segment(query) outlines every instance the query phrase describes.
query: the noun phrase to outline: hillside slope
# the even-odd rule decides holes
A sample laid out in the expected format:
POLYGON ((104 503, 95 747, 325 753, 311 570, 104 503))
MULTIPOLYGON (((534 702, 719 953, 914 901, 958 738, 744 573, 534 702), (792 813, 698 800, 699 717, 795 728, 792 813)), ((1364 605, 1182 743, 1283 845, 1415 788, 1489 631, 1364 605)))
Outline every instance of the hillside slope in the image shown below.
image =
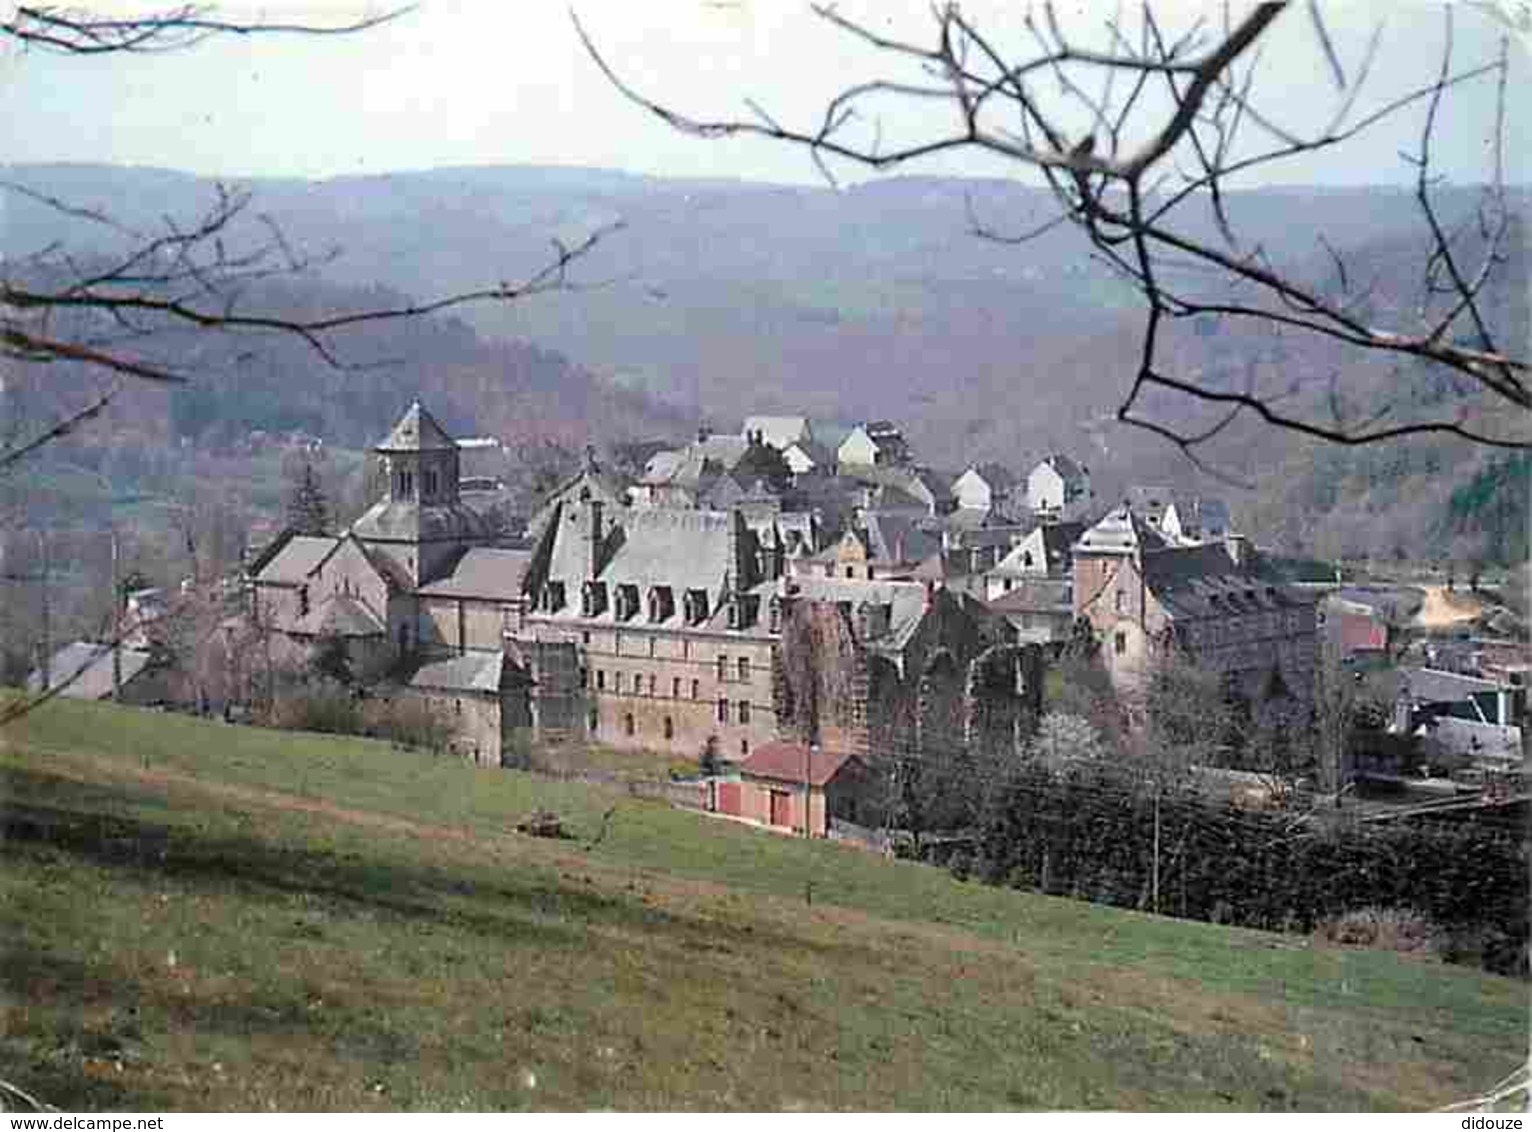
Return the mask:
POLYGON ((6 848, 0 902, 8 928, 0 1054, 16 1084, 60 1106, 151 1109, 636 1108, 979 1108, 1341 1109, 1434 1107, 1483 1090, 1523 1061, 1525 988, 1511 981, 1382 953, 1309 948, 1304 940, 1181 922, 961 883, 936 870, 767 834, 590 788, 401 753, 379 744, 262 732, 149 713, 59 703, 0 733, 6 848), (566 842, 534 841, 509 830, 534 805, 556 809, 578 836, 566 842))

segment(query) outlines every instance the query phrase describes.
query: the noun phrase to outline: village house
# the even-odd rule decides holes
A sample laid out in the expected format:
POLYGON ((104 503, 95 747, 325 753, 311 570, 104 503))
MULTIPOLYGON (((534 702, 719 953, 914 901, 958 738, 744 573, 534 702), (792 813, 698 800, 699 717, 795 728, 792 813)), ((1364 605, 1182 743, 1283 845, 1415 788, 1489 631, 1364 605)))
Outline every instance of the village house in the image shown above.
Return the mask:
POLYGON ((1189 544, 1220 541, 1234 532, 1230 512, 1226 503, 1220 499, 1179 492, 1172 494, 1160 517, 1158 530, 1173 544, 1189 544))
POLYGON ((1004 466, 997 463, 972 464, 952 482, 951 493, 959 510, 985 514, 1002 508, 1019 481, 1017 476, 1004 466))
POLYGON ((1301 703, 1312 703, 1317 650, 1315 598, 1268 576, 1260 557, 1241 536, 1230 536, 1222 543, 1176 548, 1130 508, 1122 505, 1086 531, 1072 549, 1073 614, 1088 623, 1098 643, 1103 664, 1120 693, 1135 696, 1144 692, 1154 665, 1177 654, 1224 675, 1232 689, 1254 701, 1276 676, 1280 687, 1301 703))
POLYGON ((1041 521, 1077 520, 1090 510, 1093 500, 1088 469, 1067 455, 1056 453, 1045 456, 1028 474, 1025 483, 1026 510, 1041 521))
POLYGON ((838 447, 836 455, 838 465, 842 471, 850 467, 884 467, 905 465, 912 461, 912 453, 900 429, 890 421, 875 421, 858 424, 838 447))
POLYGON ((1071 548, 1087 529, 1084 522, 1040 523, 1019 540, 984 576, 984 591, 980 596, 987 601, 998 600, 1024 582, 1041 579, 1068 579, 1072 573, 1071 548))

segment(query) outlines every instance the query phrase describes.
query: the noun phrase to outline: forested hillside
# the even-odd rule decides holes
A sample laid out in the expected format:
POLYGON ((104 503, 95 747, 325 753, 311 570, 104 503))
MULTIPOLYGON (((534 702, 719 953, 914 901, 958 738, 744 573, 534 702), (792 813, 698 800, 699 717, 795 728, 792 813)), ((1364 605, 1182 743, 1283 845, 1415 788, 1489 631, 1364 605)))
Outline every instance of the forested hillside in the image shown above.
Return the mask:
MULTIPOLYGON (((623 222, 572 274, 579 292, 462 310, 462 318, 391 328, 352 347, 358 359, 400 363, 376 370, 325 373, 294 343, 244 358, 243 347, 201 346, 224 377, 172 398, 166 434, 219 442, 252 427, 298 427, 353 444, 384 423, 402 388, 420 389, 451 426, 469 431, 607 441, 709 421, 727 429, 748 411, 800 411, 831 420, 899 419, 923 458, 939 468, 992 457, 1021 467, 1048 449, 1064 449, 1089 462, 1106 499, 1134 481, 1168 482, 1226 494, 1242 522, 1259 535, 1315 552, 1425 556, 1444 552, 1505 554, 1507 537, 1483 531, 1478 508, 1451 510, 1453 492, 1498 481, 1494 454, 1444 442, 1393 445, 1386 454, 1328 450, 1240 421, 1206 455, 1248 490, 1208 480, 1162 440, 1113 421, 1138 353, 1137 295, 1083 252, 1066 227, 1019 246, 976 238, 973 219, 1005 233, 1047 218, 1045 195, 1007 182, 901 177, 841 190, 714 181, 668 181, 597 170, 510 167, 442 170, 315 182, 253 181, 254 209, 274 218, 296 248, 341 254, 323 266, 323 278, 351 289, 315 301, 366 304, 387 287, 419 298, 526 276, 547 260, 550 239, 576 240, 598 227, 623 222)), ((1409 317, 1422 292, 1422 248, 1413 196, 1400 190, 1269 189, 1233 194, 1226 205, 1243 244, 1380 317, 1409 317), (1347 265, 1343 276, 1321 235, 1347 265)), ((1216 388, 1257 380, 1341 413, 1407 419, 1413 407, 1458 394, 1452 382, 1378 355, 1356 355, 1254 325, 1195 321, 1173 328, 1176 365, 1216 388)), ((163 212, 195 213, 212 192, 209 182, 165 171, 76 166, 19 168, 18 181, 144 225, 163 212)), ((1512 201, 1521 215, 1487 310, 1506 340, 1527 340, 1526 193, 1512 201)), ((12 198, 2 238, 7 252, 100 235, 38 202, 12 198)), ((1471 216, 1476 190, 1444 188, 1442 210, 1451 221, 1471 216)))

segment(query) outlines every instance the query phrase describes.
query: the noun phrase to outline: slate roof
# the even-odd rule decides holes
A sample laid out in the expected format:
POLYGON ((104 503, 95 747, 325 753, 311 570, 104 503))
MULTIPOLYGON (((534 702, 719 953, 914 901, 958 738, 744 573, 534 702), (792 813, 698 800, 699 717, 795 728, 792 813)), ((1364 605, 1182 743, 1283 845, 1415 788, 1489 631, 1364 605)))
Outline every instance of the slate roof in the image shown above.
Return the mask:
POLYGON ((802 784, 806 777, 812 787, 822 787, 832 781, 848 763, 862 761, 855 754, 843 751, 829 751, 814 749, 802 744, 780 741, 776 741, 758 746, 738 768, 744 776, 778 782, 802 784))
POLYGON ((853 613, 862 604, 889 606, 888 630, 873 640, 864 643, 895 651, 902 649, 915 632, 925 615, 927 598, 925 584, 921 582, 864 580, 805 576, 793 579, 789 593, 804 600, 846 604, 853 613))
POLYGON ((457 450, 457 443, 416 399, 396 424, 387 437, 376 446, 376 452, 405 452, 435 450, 457 450))
POLYGON ((408 681, 408 686, 419 689, 483 693, 499 693, 505 656, 502 651, 488 652, 468 652, 450 659, 423 664, 408 681))
POLYGON ((314 569, 322 563, 334 549, 338 540, 332 536, 293 535, 284 542, 274 554, 259 566, 254 576, 259 582, 268 583, 298 585, 304 583, 314 569))
POLYGON ((395 501, 386 498, 374 504, 349 530, 361 538, 382 541, 429 541, 476 538, 483 535, 484 519, 473 508, 461 504, 441 505, 422 505, 413 501, 395 501))
MULTIPOLYGON (((650 587, 661 586, 672 589, 673 613, 663 625, 685 625, 683 600, 685 590, 702 590, 708 594, 708 617, 702 628, 718 629, 727 627, 727 608, 722 601, 725 579, 731 575, 730 530, 734 514, 701 510, 662 508, 615 508, 603 522, 606 532, 599 547, 598 580, 608 585, 608 608, 593 620, 615 622, 616 599, 613 587, 628 584, 637 586, 640 602, 646 605, 650 587)), ((566 605, 550 616, 582 621, 580 588, 588 579, 589 516, 578 509, 564 508, 555 531, 551 529, 546 578, 566 585, 566 605)), ((766 582, 742 591, 761 598, 772 590, 774 583, 766 582)), ((642 608, 637 619, 648 626, 647 610, 642 608)))
POLYGON ((313 607, 307 616, 298 620, 286 631, 298 635, 316 636, 365 637, 384 636, 388 632, 385 623, 360 599, 344 594, 333 594, 313 607))
POLYGON ((1311 594, 1277 583, 1251 567, 1236 567, 1221 544, 1166 549, 1144 554, 1141 559, 1141 567, 1146 585, 1169 613, 1181 618, 1208 618, 1314 604, 1317 599, 1311 594))
MULTIPOLYGON (((50 656, 49 689, 61 689, 57 694, 69 698, 98 700, 110 697, 113 689, 112 646, 93 642, 77 641, 64 646, 50 656)), ((124 687, 150 665, 151 654, 148 650, 123 647, 120 651, 120 666, 121 682, 124 687)), ((41 670, 36 670, 28 678, 28 692, 35 694, 43 691, 41 670)))
POLYGON ((421 588, 419 592, 424 596, 478 598, 502 601, 513 601, 522 597, 522 584, 533 557, 532 551, 491 548, 471 548, 460 557, 447 575, 421 588))
POLYGON ((1032 612, 1056 613, 1063 612, 1072 612, 1072 582, 1066 579, 1032 578, 1017 583, 1011 590, 1000 597, 987 603, 989 609, 994 613, 1003 615, 1032 612))
POLYGON ((906 563, 920 562, 941 550, 941 540, 917 525, 906 515, 893 515, 871 512, 864 516, 866 525, 866 543, 873 560, 906 563))
MULTIPOLYGON (((1073 547, 1073 552, 1118 554, 1127 555, 1139 551, 1159 550, 1167 546, 1165 539, 1138 513, 1126 506, 1118 506, 1083 533, 1073 547)), ((1222 548, 1215 548, 1229 560, 1222 548)))

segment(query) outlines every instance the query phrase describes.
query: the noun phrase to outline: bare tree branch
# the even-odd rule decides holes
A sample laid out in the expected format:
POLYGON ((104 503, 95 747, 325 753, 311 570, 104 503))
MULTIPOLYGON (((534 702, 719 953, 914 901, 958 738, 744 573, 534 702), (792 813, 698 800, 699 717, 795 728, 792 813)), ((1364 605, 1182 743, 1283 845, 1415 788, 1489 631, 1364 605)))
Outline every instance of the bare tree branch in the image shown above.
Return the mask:
POLYGON ((1080 231, 1097 255, 1136 286, 1146 308, 1138 361, 1117 415, 1189 449, 1212 439, 1240 413, 1312 437, 1354 446, 1431 432, 1501 447, 1532 447, 1532 390, 1528 360, 1502 346, 1481 299, 1498 278, 1512 230, 1504 183, 1505 43, 1494 61, 1454 70, 1450 37, 1433 81, 1356 113, 1381 44, 1376 28, 1350 73, 1316 3, 1305 0, 1319 68, 1330 75, 1338 105, 1319 131, 1307 137, 1281 124, 1256 98, 1260 43, 1292 3, 1272 0, 1236 17, 1228 9, 1216 35, 1199 21, 1179 35, 1168 34, 1147 4, 1135 36, 1117 15, 1107 22, 1107 50, 1086 49, 1068 38, 1051 3, 1025 18, 1023 42, 1005 51, 952 2, 936 6, 930 47, 894 37, 823 6, 814 10, 833 28, 887 54, 891 63, 918 66, 927 80, 916 86, 891 75, 849 85, 832 99, 816 129, 794 129, 759 107, 753 120, 693 118, 639 92, 617 74, 573 12, 577 33, 600 72, 630 101, 673 127, 703 138, 757 136, 804 147, 821 164, 830 157, 879 171, 947 152, 980 151, 1039 171, 1058 203, 1058 217, 1017 233, 1001 233, 967 212, 972 231, 1000 242, 1023 243, 1067 221, 1080 231), (1417 108, 1425 113, 1417 153, 1410 155, 1427 247, 1422 260, 1427 283, 1419 324, 1381 321, 1368 311, 1377 286, 1353 287, 1355 273, 1332 240, 1317 236, 1339 281, 1339 294, 1318 288, 1242 238, 1227 196, 1233 177, 1342 146, 1367 130, 1417 108), (1235 391, 1171 372, 1165 323, 1195 317, 1279 326, 1368 354, 1403 355, 1469 379, 1467 399, 1428 419, 1399 416, 1391 400, 1346 420, 1324 419, 1323 408, 1254 386, 1235 391), (1497 83, 1495 139, 1477 216, 1448 224, 1441 214, 1432 145, 1444 103, 1459 87, 1493 77, 1497 83), (858 102, 868 94, 950 102, 956 128, 868 144, 859 131, 858 102), (1188 426, 1145 416, 1143 394, 1161 388, 1219 411, 1214 427, 1188 426), (1222 243, 1206 240, 1182 217, 1204 201, 1222 243), (1069 138, 1065 123, 1090 122, 1084 137, 1069 138), (1168 96, 1161 106, 1144 94, 1151 82, 1168 96), (1250 129, 1265 136, 1254 146, 1242 139, 1250 129), (1085 80, 1101 74, 1100 95, 1085 80))

